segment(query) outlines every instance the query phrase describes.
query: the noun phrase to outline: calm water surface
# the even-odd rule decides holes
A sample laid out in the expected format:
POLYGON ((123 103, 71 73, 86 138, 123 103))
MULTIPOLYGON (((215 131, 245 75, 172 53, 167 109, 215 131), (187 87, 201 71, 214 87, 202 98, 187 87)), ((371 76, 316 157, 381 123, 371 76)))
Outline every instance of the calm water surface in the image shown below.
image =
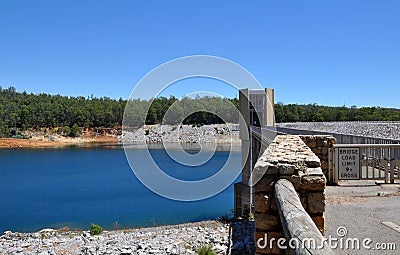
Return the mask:
MULTIPOLYGON (((105 147, 41 149, 0 149, 0 233, 6 230, 17 231, 36 231, 46 227, 57 228, 67 226, 71 228, 88 229, 91 223, 96 223, 106 228, 113 228, 116 221, 122 228, 181 223, 206 219, 214 219, 229 212, 233 207, 233 184, 222 192, 208 199, 194 202, 180 202, 167 199, 159 196, 147 189, 135 176, 128 165, 123 148, 116 146, 103 146, 105 147)), ((210 161, 196 168, 184 166, 174 162, 163 149, 151 149, 152 156, 164 171, 172 176, 185 180, 195 180, 207 178, 217 172, 224 164, 230 152, 238 169, 232 169, 237 172, 241 163, 241 152, 217 151, 210 161)), ((137 164, 145 164, 139 155, 136 160, 137 164)), ((141 149, 135 148, 139 154, 141 149)))

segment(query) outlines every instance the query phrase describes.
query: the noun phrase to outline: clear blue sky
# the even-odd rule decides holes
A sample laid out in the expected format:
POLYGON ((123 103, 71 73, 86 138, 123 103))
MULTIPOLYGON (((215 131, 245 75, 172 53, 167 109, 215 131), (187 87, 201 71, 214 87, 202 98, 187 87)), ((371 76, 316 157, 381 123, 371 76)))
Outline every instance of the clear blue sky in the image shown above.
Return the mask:
MULTIPOLYGON (((200 54, 220 56, 236 62, 250 71, 264 87, 276 88, 276 101, 287 103, 316 103, 326 105, 343 105, 400 107, 400 1, 390 0, 280 1, 85 1, 33 1, 3 0, 0 4, 0 87, 14 86, 19 91, 38 93, 42 92, 74 96, 103 96, 128 98, 135 84, 148 72, 157 66, 169 60, 188 55, 200 54)), ((204 80, 204 90, 216 83, 204 80)), ((225 90, 225 96, 235 96, 235 91, 225 90)), ((179 97, 183 89, 169 90, 179 97)))

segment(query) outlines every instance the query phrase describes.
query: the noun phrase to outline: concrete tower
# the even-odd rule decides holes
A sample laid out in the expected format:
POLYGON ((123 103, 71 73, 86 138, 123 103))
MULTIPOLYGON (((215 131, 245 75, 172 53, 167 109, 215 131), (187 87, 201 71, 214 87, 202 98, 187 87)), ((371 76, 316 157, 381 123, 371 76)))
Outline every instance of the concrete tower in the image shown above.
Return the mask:
POLYGON ((239 91, 239 110, 243 118, 239 118, 240 134, 240 138, 242 142, 242 180, 240 183, 236 183, 234 189, 234 209, 235 217, 241 216, 245 207, 252 208, 253 196, 251 181, 251 172, 258 157, 258 154, 260 150, 259 146, 254 146, 252 142, 252 138, 250 134, 252 127, 260 127, 275 126, 274 109, 274 90, 267 88, 263 90, 255 90, 243 89, 239 91))

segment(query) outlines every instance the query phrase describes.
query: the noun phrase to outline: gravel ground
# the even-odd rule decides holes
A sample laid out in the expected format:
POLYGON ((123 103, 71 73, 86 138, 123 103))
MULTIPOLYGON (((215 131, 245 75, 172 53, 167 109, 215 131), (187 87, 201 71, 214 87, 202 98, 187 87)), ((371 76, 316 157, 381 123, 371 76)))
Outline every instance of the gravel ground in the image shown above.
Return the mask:
POLYGON ((300 122, 296 123, 279 123, 275 126, 281 127, 306 130, 317 131, 330 132, 353 135, 365 136, 383 138, 396 139, 400 139, 400 122, 300 122))
POLYGON ((233 255, 254 254, 255 252, 254 234, 255 230, 255 223, 251 221, 249 222, 235 222, 231 223, 231 246, 230 255, 233 255))

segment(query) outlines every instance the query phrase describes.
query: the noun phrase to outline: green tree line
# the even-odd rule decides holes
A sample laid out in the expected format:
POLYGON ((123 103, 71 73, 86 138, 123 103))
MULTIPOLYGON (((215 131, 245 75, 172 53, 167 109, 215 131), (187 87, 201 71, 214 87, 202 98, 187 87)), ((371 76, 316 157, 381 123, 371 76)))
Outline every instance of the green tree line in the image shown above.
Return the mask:
POLYGON ((339 107, 323 106, 312 104, 305 105, 291 104, 285 105, 282 103, 277 103, 275 106, 275 118, 277 123, 292 122, 321 122, 344 121, 400 121, 400 110, 398 109, 377 107, 364 107, 358 108, 355 106, 348 107, 344 106, 339 107))
POLYGON ((10 129, 17 129, 21 130, 32 129, 62 127, 67 127, 75 130, 74 124, 80 127, 111 127, 120 125, 126 101, 121 99, 116 100, 106 97, 99 98, 71 97, 41 93, 42 94, 29 94, 25 92, 17 92, 15 88, 11 87, 4 89, 0 88, 0 136, 10 136, 10 129))
MULTIPOLYGON (((13 130, 19 130, 62 127, 68 133, 76 134, 76 127, 111 127, 120 126, 124 117, 124 112, 127 101, 122 99, 112 99, 108 97, 73 97, 45 94, 35 94, 23 92, 17 92, 15 88, 11 87, 4 89, 0 85, 0 137, 10 136, 13 130)), ((232 99, 213 97, 184 98, 179 100, 171 95, 169 98, 160 97, 151 101, 138 99, 129 101, 129 107, 125 116, 129 123, 142 123, 145 115, 145 124, 155 124, 162 123, 177 124, 173 121, 181 121, 185 124, 211 124, 224 122, 219 116, 224 116, 224 121, 238 123, 238 114, 234 107, 238 108, 239 103, 237 98, 232 99), (164 116, 169 117, 164 120, 164 116)), ((322 106, 314 104, 304 105, 276 103, 275 108, 275 114, 276 122, 311 122, 334 121, 400 121, 400 110, 391 108, 371 107, 334 107, 322 106)))
POLYGON ((143 123, 148 124, 180 124, 180 123, 194 125, 215 124, 227 122, 232 123, 238 123, 239 114, 238 111, 238 104, 239 102, 237 98, 231 99, 216 97, 198 97, 194 98, 184 97, 179 100, 171 95, 169 98, 163 97, 156 98, 151 101, 138 99, 130 100, 127 105, 123 124, 126 126, 141 126, 143 123))

